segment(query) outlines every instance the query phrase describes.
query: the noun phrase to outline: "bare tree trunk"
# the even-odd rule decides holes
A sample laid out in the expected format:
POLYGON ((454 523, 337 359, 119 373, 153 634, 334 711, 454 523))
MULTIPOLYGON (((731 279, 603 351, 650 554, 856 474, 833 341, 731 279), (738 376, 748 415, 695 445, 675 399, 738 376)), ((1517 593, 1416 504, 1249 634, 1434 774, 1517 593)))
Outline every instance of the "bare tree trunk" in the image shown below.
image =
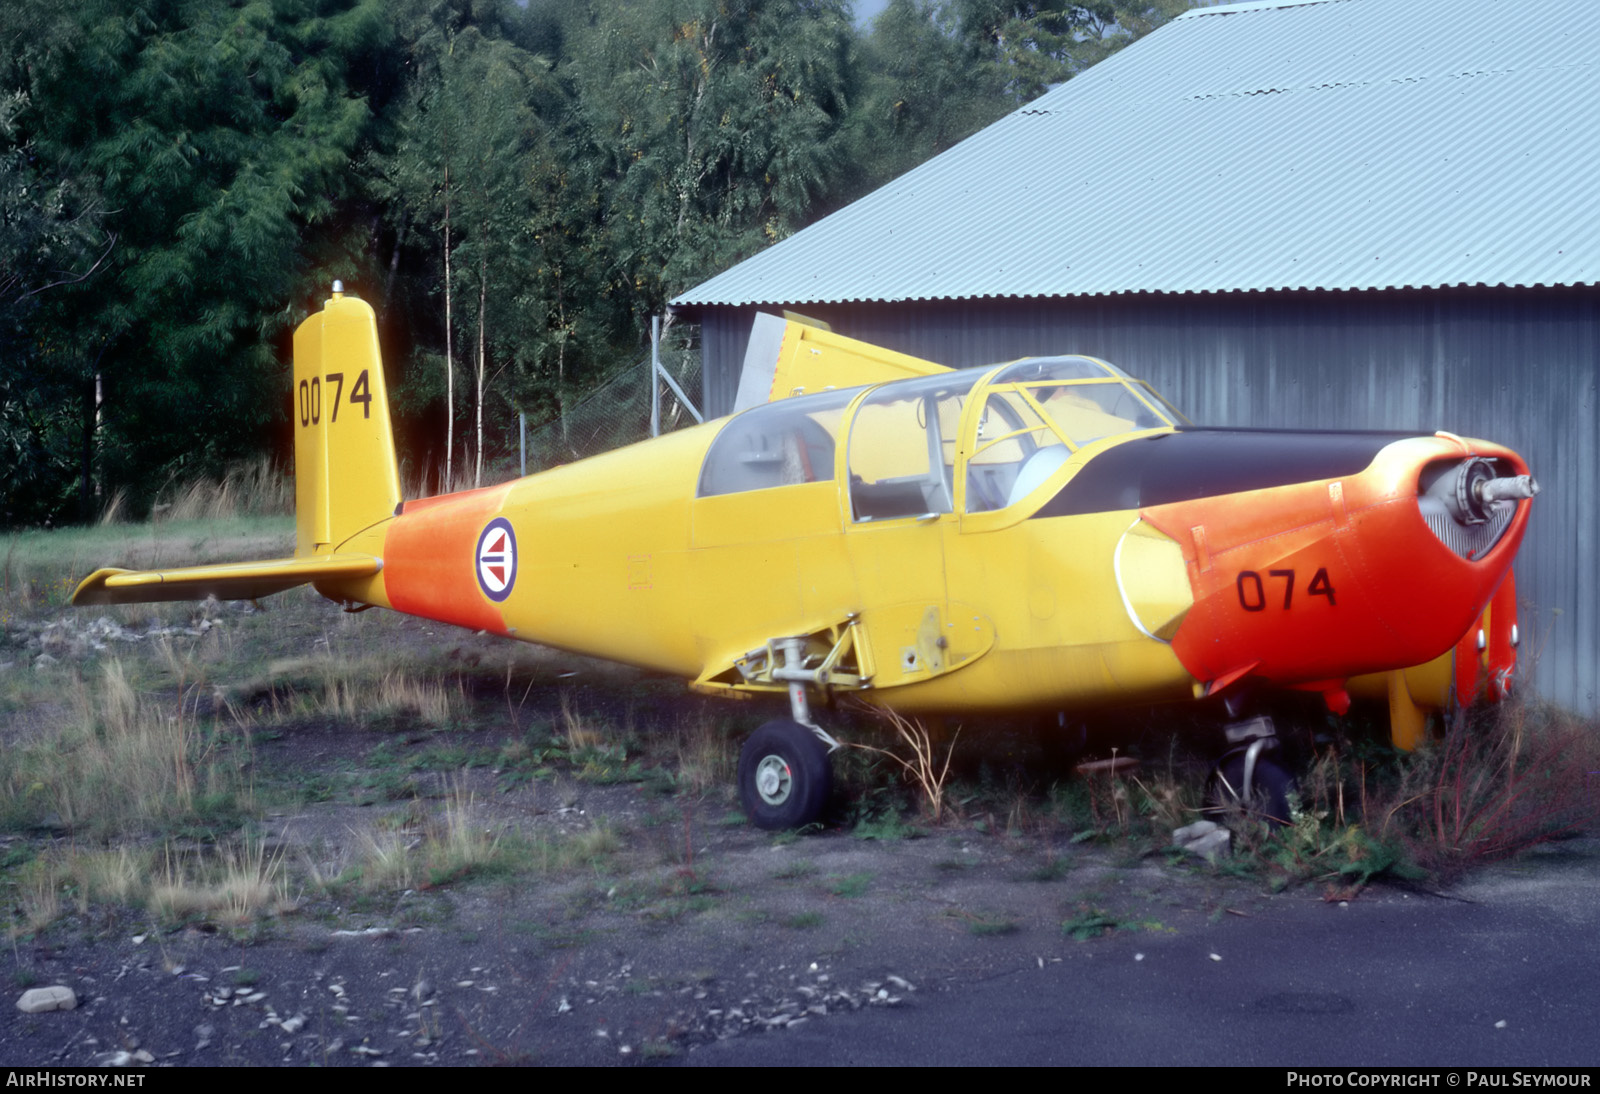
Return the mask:
POLYGON ((96 385, 92 380, 84 384, 83 395, 83 410, 81 438, 81 479, 79 509, 79 521, 86 524, 93 518, 92 469, 92 452, 96 414, 96 385))
POLYGON ((478 316, 478 353, 476 377, 476 405, 475 412, 476 458, 474 474, 474 487, 481 486, 483 466, 484 432, 483 422, 484 412, 484 395, 486 372, 486 252, 480 247, 479 311, 478 316))
POLYGON ((448 494, 453 488, 453 428, 454 406, 453 395, 454 383, 453 360, 452 284, 451 271, 450 173, 448 163, 445 168, 444 249, 446 321, 447 419, 444 476, 439 492, 448 494))
POLYGON ((400 220, 386 278, 383 301, 386 308, 393 295, 393 287, 396 277, 402 248, 407 231, 408 219, 402 206, 400 220))
POLYGON ((103 378, 99 367, 107 347, 103 343, 84 388, 84 412, 82 424, 80 518, 85 524, 99 515, 99 502, 102 492, 102 481, 94 475, 94 451, 101 426, 103 399, 103 378))

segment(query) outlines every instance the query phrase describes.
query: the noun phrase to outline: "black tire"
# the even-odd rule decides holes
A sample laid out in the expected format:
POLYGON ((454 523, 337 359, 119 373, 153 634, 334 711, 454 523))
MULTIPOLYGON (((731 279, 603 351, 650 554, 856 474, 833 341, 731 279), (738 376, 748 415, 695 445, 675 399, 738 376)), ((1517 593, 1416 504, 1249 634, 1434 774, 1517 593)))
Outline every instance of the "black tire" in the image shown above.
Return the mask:
POLYGON ((1245 756, 1244 752, 1236 752, 1222 758, 1212 776, 1206 795, 1205 813, 1209 819, 1222 823, 1231 815, 1242 809, 1248 814, 1275 826, 1288 825, 1290 818, 1289 795, 1296 790, 1294 778, 1274 757, 1264 754, 1257 757, 1253 773, 1251 799, 1248 803, 1242 799, 1244 778, 1245 756))
POLYGON ((738 783, 741 801, 748 818, 757 827, 769 830, 801 827, 819 818, 831 792, 831 764, 825 746, 809 728, 788 720, 777 720, 761 726, 746 741, 741 751, 738 769, 738 783))

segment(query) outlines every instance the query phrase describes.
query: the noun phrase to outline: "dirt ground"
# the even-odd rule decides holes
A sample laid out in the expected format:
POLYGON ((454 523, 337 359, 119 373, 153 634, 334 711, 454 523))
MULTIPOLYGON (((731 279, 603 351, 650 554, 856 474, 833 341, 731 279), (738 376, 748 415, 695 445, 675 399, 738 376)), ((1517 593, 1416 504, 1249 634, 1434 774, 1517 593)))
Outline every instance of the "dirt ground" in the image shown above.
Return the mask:
MULTIPOLYGON (((1261 880, 1182 857, 1157 840, 1101 839, 1062 823, 1045 784, 1003 734, 969 741, 984 757, 953 790, 955 815, 935 824, 898 811, 908 803, 889 789, 845 783, 819 831, 773 835, 746 824, 730 784, 686 778, 709 719, 753 726, 763 714, 687 696, 679 684, 544 651, 517 663, 503 644, 377 613, 351 618, 311 604, 252 638, 259 621, 238 610, 186 640, 202 653, 215 646, 213 702, 255 714, 246 779, 259 806, 248 822, 286 897, 270 913, 162 918, 141 907, 91 902, 37 931, 14 930, 0 962, 12 992, 59 983, 77 994, 77 1009, 34 1014, 0 1007, 0 1065, 291 1065, 630 1064, 684 1059, 708 1043, 825 1024, 858 1009, 904 1007, 1026 968, 1090 956, 1100 936, 1193 931, 1227 916, 1249 917, 1264 901, 1320 901, 1312 887, 1270 896, 1261 880), (265 661, 320 645, 327 654, 376 645, 455 673, 468 712, 443 728, 397 714, 377 719, 260 714, 284 693, 246 680, 265 661), (453 802, 488 843, 511 849, 497 867, 374 887, 350 879, 384 847, 413 851, 453 802), (530 747, 576 717, 633 743, 544 761, 530 747)), ((47 826, 0 837, 8 861, 65 853, 79 837, 47 826)), ((46 719, 35 706, 6 715, 7 744, 16 748, 46 719)), ((169 857, 202 836, 163 836, 169 857)))
MULTIPOLYGON (((861 1008, 914 1005, 919 993, 961 992, 963 985, 1083 952, 1096 943, 1067 936, 1062 923, 1099 913, 1128 931, 1173 932, 1270 900, 1255 886, 1163 860, 1118 861, 1114 850, 987 833, 959 823, 916 838, 861 840, 838 828, 783 841, 730 820, 723 802, 661 809, 631 787, 597 789, 559 781, 498 799, 496 815, 578 827, 603 818, 628 833, 626 845, 603 870, 555 879, 516 877, 399 894, 359 907, 316 900, 244 932, 200 924, 165 931, 128 913, 58 926, 0 956, 11 983, 66 984, 82 1000, 77 1010, 27 1016, 9 1008, 0 1029, 0 1063, 92 1065, 142 1051, 154 1062, 180 1065, 553 1063, 605 1064, 669 1059, 721 1038, 769 1035, 861 1008)), ((269 818, 285 847, 319 847, 356 806, 269 818)))

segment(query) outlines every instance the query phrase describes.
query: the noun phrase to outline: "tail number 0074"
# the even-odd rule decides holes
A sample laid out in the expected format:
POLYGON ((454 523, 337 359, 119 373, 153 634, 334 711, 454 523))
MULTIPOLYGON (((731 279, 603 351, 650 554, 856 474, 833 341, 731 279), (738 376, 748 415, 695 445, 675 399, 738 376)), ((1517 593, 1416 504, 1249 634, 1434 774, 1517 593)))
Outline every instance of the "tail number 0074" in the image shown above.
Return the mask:
MULTIPOLYGON (((330 401, 330 422, 337 423, 340 403, 344 390, 345 375, 341 372, 332 372, 323 377, 314 376, 299 381, 297 393, 300 426, 320 424, 322 408, 322 388, 324 378, 333 389, 330 401)), ((370 418, 370 405, 372 398, 369 388, 368 370, 363 369, 358 375, 350 390, 349 397, 343 401, 361 406, 363 418, 370 418)))

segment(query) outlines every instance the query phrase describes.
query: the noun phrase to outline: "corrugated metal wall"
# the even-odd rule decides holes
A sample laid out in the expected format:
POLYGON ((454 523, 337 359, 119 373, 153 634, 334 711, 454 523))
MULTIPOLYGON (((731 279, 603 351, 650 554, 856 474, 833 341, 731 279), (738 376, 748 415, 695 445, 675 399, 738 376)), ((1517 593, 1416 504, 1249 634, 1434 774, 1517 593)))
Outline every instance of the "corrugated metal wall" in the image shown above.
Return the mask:
MULTIPOLYGON (((1600 337, 1600 290, 1495 288, 1344 293, 1319 292, 920 302, 802 306, 845 334, 954 366, 975 365, 1041 353, 1087 353, 1108 359, 1152 383, 1201 424, 1322 428, 1444 429, 1510 444, 1526 457, 1543 487, 1517 567, 1526 657, 1537 660, 1536 680, 1542 695, 1582 712, 1600 712, 1600 337)), ((707 309, 701 316, 705 352, 704 391, 709 414, 726 414, 732 403, 753 308, 707 309)))

